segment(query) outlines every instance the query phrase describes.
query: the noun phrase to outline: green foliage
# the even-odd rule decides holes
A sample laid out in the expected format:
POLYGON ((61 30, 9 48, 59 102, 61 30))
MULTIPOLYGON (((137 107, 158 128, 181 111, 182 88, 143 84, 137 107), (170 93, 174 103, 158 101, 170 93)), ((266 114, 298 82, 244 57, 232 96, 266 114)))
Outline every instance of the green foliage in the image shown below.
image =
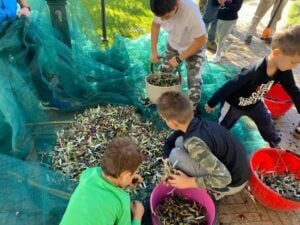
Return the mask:
POLYGON ((288 16, 288 24, 300 24, 300 0, 295 0, 293 4, 290 9, 288 16))
MULTIPOLYGON (((153 16, 152 12, 149 8, 149 0, 128 0, 124 1, 116 0, 106 0, 106 15, 107 35, 109 39, 112 39, 116 33, 129 38, 134 38, 138 37, 143 34, 150 32, 150 27, 153 16)), ((91 18, 97 33, 102 37, 101 20, 101 0, 81 0, 88 12, 91 18)))

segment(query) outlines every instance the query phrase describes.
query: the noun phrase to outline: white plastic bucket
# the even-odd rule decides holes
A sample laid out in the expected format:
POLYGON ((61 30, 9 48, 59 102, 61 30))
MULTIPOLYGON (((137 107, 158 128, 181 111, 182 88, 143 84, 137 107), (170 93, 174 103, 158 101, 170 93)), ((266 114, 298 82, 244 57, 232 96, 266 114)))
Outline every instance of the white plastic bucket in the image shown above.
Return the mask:
POLYGON ((165 92, 169 91, 173 91, 182 92, 182 86, 183 82, 179 75, 175 74, 170 75, 178 78, 179 80, 180 78, 180 84, 172 86, 168 86, 162 87, 164 86, 159 86, 153 85, 148 82, 149 78, 150 78, 155 75, 156 76, 155 74, 149 74, 145 79, 146 88, 146 92, 148 97, 152 103, 157 104, 157 101, 160 96, 165 92))

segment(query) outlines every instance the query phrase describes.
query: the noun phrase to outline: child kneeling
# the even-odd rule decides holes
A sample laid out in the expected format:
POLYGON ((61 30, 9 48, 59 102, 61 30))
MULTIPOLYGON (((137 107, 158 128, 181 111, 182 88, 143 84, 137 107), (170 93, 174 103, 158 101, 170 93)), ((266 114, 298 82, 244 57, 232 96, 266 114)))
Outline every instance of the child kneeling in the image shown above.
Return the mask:
POLYGON ((81 175, 79 184, 74 192, 61 222, 60 225, 136 225, 140 225, 144 210, 143 204, 138 201, 134 201, 130 203, 130 195, 122 189, 131 185, 134 179, 142 180, 141 176, 136 173, 139 166, 142 162, 142 154, 134 142, 128 137, 123 138, 116 138, 108 145, 103 155, 102 168, 98 167, 90 168, 86 169, 81 175), (133 219, 131 222, 131 210, 132 212, 133 219))
POLYGON ((245 149, 241 144, 227 129, 216 123, 208 121, 202 118, 194 117, 192 105, 188 97, 178 92, 166 92, 159 98, 157 106, 158 113, 170 128, 176 131, 170 135, 166 141, 164 148, 166 154, 172 163, 178 171, 167 180, 168 184, 176 188, 191 188, 195 187, 204 188, 211 190, 217 200, 225 196, 234 194, 242 190, 247 183, 249 174, 249 165, 245 149))

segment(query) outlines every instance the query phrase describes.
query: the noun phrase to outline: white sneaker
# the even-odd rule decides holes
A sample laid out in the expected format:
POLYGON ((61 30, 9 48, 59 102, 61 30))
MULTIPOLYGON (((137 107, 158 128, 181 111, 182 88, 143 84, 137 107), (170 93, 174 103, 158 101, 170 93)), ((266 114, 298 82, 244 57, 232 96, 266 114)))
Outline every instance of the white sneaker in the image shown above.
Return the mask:
POLYGON ((221 56, 216 54, 215 53, 212 57, 211 62, 214 63, 219 63, 221 60, 221 56))

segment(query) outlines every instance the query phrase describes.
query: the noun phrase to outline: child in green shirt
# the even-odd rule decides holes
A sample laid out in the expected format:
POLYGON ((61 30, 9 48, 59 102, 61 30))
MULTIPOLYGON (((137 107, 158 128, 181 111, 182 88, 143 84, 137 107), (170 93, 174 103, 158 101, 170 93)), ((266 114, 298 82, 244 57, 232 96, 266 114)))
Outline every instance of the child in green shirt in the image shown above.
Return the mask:
POLYGON ((123 190, 124 187, 133 186, 133 180, 140 182, 142 181, 141 176, 137 174, 137 170, 142 161, 142 155, 136 144, 129 137, 124 137, 122 138, 115 138, 107 147, 104 153, 102 163, 101 162, 102 168, 98 167, 88 168, 81 174, 79 184, 72 196, 69 203, 60 225, 140 225, 144 210, 142 203, 138 201, 134 201, 130 202, 130 197, 128 193, 123 190), (131 212, 133 218, 131 219, 131 212))

